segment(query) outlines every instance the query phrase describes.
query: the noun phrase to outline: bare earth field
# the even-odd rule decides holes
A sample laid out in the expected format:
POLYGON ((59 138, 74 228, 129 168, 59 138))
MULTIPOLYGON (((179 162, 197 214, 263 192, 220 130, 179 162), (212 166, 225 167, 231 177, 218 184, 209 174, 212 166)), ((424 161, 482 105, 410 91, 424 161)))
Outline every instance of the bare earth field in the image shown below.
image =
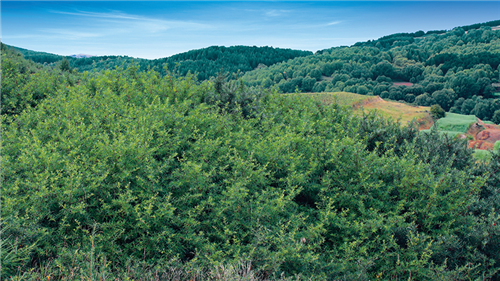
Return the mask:
POLYGON ((413 86, 413 83, 407 82, 394 82, 393 85, 398 86, 405 86, 409 87, 413 86))
POLYGON ((474 140, 469 141, 469 147, 472 148, 484 150, 492 150, 495 142, 500 141, 500 126, 492 124, 486 124, 479 119, 477 123, 472 125, 471 126, 467 133, 473 136, 474 140))

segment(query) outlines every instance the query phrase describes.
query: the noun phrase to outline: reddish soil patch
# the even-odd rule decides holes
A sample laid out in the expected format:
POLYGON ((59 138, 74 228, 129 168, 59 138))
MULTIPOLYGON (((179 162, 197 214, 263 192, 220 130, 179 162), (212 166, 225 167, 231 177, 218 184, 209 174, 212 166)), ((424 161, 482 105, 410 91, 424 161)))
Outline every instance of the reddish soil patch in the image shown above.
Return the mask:
POLYGON ((484 130, 484 126, 478 122, 481 120, 477 119, 479 121, 475 123, 474 123, 471 125, 470 125, 469 129, 468 129, 466 134, 474 137, 474 139, 476 135, 483 130, 484 130))
POLYGON ((421 130, 426 130, 431 128, 434 124, 434 122, 431 116, 429 114, 429 116, 422 118, 418 120, 417 119, 417 123, 419 127, 418 129, 421 130))
POLYGON ((469 148, 475 149, 486 150, 492 150, 494 145, 494 144, 488 142, 482 141, 469 141, 469 145, 468 143, 469 148))
POLYGON ((494 144, 495 142, 500 140, 500 130, 498 129, 487 129, 482 131, 476 135, 476 140, 481 140, 487 142, 493 143, 494 144))
POLYGON ((484 124, 483 122, 483 125, 485 128, 486 129, 499 130, 500 128, 498 125, 488 124, 484 124))
POLYGON ((407 82, 394 82, 393 85, 396 86, 405 86, 409 87, 413 86, 413 83, 407 82))
POLYGON ((486 124, 479 119, 477 119, 478 121, 470 126, 469 130, 467 131, 467 135, 470 135, 474 137, 475 140, 469 141, 469 148, 472 148, 484 150, 489 150, 493 149, 493 147, 496 141, 500 141, 500 128, 498 125, 486 124))

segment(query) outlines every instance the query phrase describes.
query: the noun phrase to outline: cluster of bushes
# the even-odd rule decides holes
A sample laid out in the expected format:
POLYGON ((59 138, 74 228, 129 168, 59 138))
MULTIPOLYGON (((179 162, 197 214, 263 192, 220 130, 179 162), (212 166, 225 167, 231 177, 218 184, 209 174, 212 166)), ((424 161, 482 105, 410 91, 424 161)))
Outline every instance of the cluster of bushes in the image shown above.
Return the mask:
POLYGON ((56 92, 59 89, 73 85, 77 82, 78 75, 68 71, 63 71, 57 68, 53 69, 43 67, 31 61, 26 60, 19 52, 10 48, 3 44, 1 44, 2 61, 1 66, 2 75, 1 88, 2 94, 1 96, 2 114, 14 115, 29 107, 34 107, 50 93, 56 92))
MULTIPOLYGON (((420 135, 414 126, 404 127, 376 115, 352 116, 349 110, 335 105, 325 106, 306 97, 279 95, 276 90, 249 88, 240 81, 229 81, 222 75, 209 81, 199 82, 191 75, 176 78, 172 73, 141 72, 137 66, 80 75, 78 83, 46 90, 46 97, 33 107, 29 106, 15 114, 3 113, 1 218, 2 228, 2 279, 55 278, 105 275, 109 278, 123 278, 145 273, 143 279, 176 267, 182 275, 194 268, 211 278, 217 278, 217 267, 250 263, 254 275, 263 278, 298 276, 315 279, 371 280, 376 278, 454 280, 499 277, 500 262, 499 187, 500 156, 495 156, 487 163, 475 163, 464 140, 450 139, 433 131, 420 135)), ((2 76, 2 85, 12 83, 13 76, 2 76)), ((51 77, 65 77, 57 72, 46 72, 51 77)))

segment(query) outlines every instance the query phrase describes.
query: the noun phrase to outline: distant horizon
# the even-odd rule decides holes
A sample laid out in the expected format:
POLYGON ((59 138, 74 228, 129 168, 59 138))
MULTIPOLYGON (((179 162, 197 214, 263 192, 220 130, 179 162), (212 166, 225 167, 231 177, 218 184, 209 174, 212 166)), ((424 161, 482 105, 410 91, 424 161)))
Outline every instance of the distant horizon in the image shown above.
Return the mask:
POLYGON ((112 55, 151 59, 163 58, 192 50, 215 46, 266 46, 310 51, 314 52, 334 47, 347 46, 396 33, 409 33, 419 31, 442 30, 500 19, 500 1, 444 1, 440 2, 420 1, 370 1, 360 2, 302 1, 186 1, 182 2, 174 1, 54 1, 50 2, 30 1, 1 1, 2 32, 2 42, 20 48, 66 56, 81 54, 96 56, 112 55))

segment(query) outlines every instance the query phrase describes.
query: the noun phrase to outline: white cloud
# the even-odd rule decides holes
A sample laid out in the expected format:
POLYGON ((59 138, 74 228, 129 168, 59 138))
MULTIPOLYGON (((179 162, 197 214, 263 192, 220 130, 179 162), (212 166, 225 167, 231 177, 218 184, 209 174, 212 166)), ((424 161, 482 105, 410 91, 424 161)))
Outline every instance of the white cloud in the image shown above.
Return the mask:
POLYGON ((129 32, 134 31, 144 33, 144 32, 151 33, 156 33, 172 29, 200 30, 210 28, 211 26, 207 24, 193 22, 189 21, 167 20, 146 17, 123 13, 119 11, 114 11, 105 13, 101 13, 81 11, 75 12, 53 11, 53 13, 92 18, 96 21, 100 19, 101 23, 107 23, 103 28, 113 29, 114 32, 120 31, 125 32, 129 32), (116 23, 114 27, 106 25, 110 23, 116 23))
POLYGON ((264 11, 264 14, 269 17, 277 17, 290 12, 290 10, 279 10, 274 9, 270 10, 264 11))
POLYGON ((342 22, 340 21, 334 21, 326 24, 327 26, 336 25, 342 22))
POLYGON ((71 40, 85 39, 89 38, 93 38, 105 36, 105 34, 99 33, 86 32, 82 32, 64 29, 41 29, 40 31, 46 33, 50 36, 60 38, 58 37, 63 38, 71 40))

